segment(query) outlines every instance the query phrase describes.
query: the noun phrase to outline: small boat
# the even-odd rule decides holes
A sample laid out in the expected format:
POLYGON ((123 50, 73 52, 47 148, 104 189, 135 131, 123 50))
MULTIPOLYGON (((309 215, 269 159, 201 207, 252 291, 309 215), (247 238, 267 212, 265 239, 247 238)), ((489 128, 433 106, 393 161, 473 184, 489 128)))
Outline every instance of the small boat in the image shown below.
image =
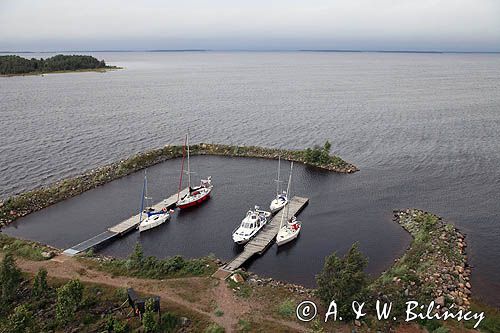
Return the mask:
POLYGON ((178 199, 176 205, 178 208, 183 209, 190 207, 196 206, 209 199, 213 186, 211 180, 211 176, 206 179, 202 179, 199 186, 193 187, 191 185, 190 157, 189 142, 189 138, 187 133, 185 140, 181 170, 180 183, 179 181, 178 199), (184 172, 184 161, 186 156, 187 155, 187 164, 188 186, 188 193, 181 198, 180 193, 182 185, 182 176, 184 172), (186 155, 186 148, 187 146, 187 153, 186 155))
POLYGON ((267 223, 271 213, 266 211, 260 210, 257 205, 253 210, 249 209, 245 217, 242 221, 239 227, 234 230, 232 236, 234 242, 238 244, 244 244, 256 235, 267 223))
POLYGON ((147 174, 145 170, 144 182, 143 186, 141 206, 139 222, 138 228, 140 232, 142 232, 156 227, 168 221, 170 217, 169 211, 165 208, 159 211, 155 210, 151 207, 144 209, 144 203, 148 200, 152 200, 152 198, 147 196, 147 174), (143 221, 143 212, 147 215, 143 221))
POLYGON ((296 217, 292 217, 290 221, 289 221, 283 226, 279 229, 276 239, 276 242, 278 246, 283 245, 297 238, 300 232, 301 228, 301 222, 296 220, 296 217))
POLYGON ((281 184, 280 177, 280 158, 279 156, 278 163, 277 179, 275 180, 277 184, 276 193, 276 198, 271 202, 270 207, 271 213, 275 214, 277 212, 281 209, 286 205, 288 201, 288 197, 286 191, 280 191, 280 182, 281 184))
MULTIPOLYGON (((287 205, 286 209, 283 209, 280 223, 280 227, 277 234, 276 238, 276 242, 278 246, 285 244, 297 238, 300 232, 302 225, 302 223, 296 219, 295 215, 289 219, 289 205, 287 205), (286 222, 283 225, 283 220, 286 222), (286 213, 286 219, 285 216, 285 211, 286 213)), ((287 187, 287 193, 290 194, 290 189, 292 177, 293 166, 293 162, 291 162, 289 179, 287 187)))

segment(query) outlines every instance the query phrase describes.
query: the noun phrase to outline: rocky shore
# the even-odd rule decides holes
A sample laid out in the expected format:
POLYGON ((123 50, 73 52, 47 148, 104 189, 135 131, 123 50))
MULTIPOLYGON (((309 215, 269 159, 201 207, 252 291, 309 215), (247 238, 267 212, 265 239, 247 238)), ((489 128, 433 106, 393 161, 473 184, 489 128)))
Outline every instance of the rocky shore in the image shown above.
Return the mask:
POLYGON ((470 275, 471 271, 467 261, 465 236, 457 229, 453 225, 445 223, 440 217, 430 213, 415 209, 394 211, 394 220, 413 236, 413 240, 409 248, 401 258, 396 260, 393 266, 376 280, 372 288, 379 293, 379 297, 394 301, 417 300, 421 304, 428 304, 433 300, 439 307, 438 311, 443 313, 453 306, 453 310, 462 309, 469 309, 471 292, 470 275))
MULTIPOLYGON (((9 224, 17 219, 61 201, 70 198, 111 181, 125 176, 140 170, 173 158, 182 157, 183 146, 168 145, 164 147, 138 154, 129 158, 99 168, 93 169, 81 175, 59 181, 47 187, 38 188, 9 198, 4 201, 0 201, 0 227, 9 224)), ((304 150, 287 150, 249 146, 239 146, 201 143, 191 146, 191 155, 213 155, 233 157, 244 157, 276 159, 280 156, 284 159, 291 160, 327 170, 342 173, 352 173, 358 170, 355 166, 346 162, 337 156, 330 156, 329 162, 320 164, 306 161, 306 155, 304 150)))

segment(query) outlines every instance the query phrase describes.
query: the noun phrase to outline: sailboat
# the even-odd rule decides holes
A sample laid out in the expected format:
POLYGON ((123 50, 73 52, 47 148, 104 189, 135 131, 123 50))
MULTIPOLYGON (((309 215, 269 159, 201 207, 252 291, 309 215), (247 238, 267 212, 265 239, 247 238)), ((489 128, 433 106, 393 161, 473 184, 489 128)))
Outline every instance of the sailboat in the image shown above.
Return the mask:
POLYGON ((259 206, 255 206, 255 208, 248 211, 245 217, 242 221, 239 227, 234 230, 232 236, 234 242, 238 244, 244 244, 256 235, 267 223, 271 213, 266 211, 260 210, 259 206))
POLYGON ((287 204, 288 200, 287 192, 285 191, 280 192, 280 168, 281 160, 279 156, 278 160, 278 164, 277 179, 275 180, 277 184, 276 193, 276 199, 272 200, 270 205, 270 209, 273 214, 277 212, 281 209, 287 204))
POLYGON ((183 209, 194 206, 198 205, 207 200, 210 196, 213 186, 211 182, 211 176, 206 179, 202 179, 199 186, 193 187, 191 185, 190 157, 189 139, 189 135, 186 134, 185 142, 183 150, 183 156, 181 168, 181 173, 179 185, 178 195, 178 199, 176 205, 178 208, 183 209), (188 187, 188 193, 181 198, 180 195, 182 184, 182 176, 184 172, 184 161, 187 154, 187 165, 188 187))
MULTIPOLYGON (((295 216, 294 216, 289 219, 289 205, 287 205, 286 209, 283 209, 281 217, 280 226, 278 233, 276 237, 276 242, 278 246, 285 244, 297 238, 300 232, 302 224, 301 222, 297 220, 295 216), (285 210, 286 212, 286 219, 285 216, 285 210), (285 221, 283 225, 283 220, 285 221)), ((287 194, 290 195, 290 189, 292 177, 293 166, 293 162, 291 162, 289 178, 287 188, 287 194)))
POLYGON ((142 194, 141 208, 140 212, 138 229, 141 232, 154 228, 168 221, 170 217, 170 215, 166 208, 162 210, 158 211, 154 210, 151 206, 145 209, 144 207, 145 201, 153 199, 148 197, 147 190, 147 174, 145 170, 143 187, 142 194), (144 220, 143 218, 143 213, 147 214, 144 220))

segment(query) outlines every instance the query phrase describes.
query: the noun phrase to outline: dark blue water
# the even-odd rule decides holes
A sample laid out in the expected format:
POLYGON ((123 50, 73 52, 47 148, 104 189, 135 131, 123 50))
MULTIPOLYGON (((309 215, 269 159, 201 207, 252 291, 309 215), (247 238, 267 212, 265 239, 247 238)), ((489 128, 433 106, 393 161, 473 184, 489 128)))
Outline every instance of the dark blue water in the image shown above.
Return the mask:
MULTIPOLYGON (((249 267, 259 273, 312 285, 325 255, 333 251, 343 252, 356 240, 370 258, 370 272, 376 273, 385 268, 404 251, 410 238, 391 222, 391 209, 415 207, 435 212, 467 232, 475 293, 496 304, 500 304, 500 269, 496 264, 500 255, 500 233, 498 205, 500 197, 500 55, 448 54, 310 53, 306 52, 265 53, 194 53, 99 53, 95 55, 127 69, 108 73, 86 73, 7 78, 0 78, 0 118, 2 122, 0 153, 0 198, 128 156, 135 152, 169 143, 179 143, 188 126, 195 141, 261 145, 275 147, 300 148, 330 140, 334 151, 360 167, 361 171, 353 175, 336 175, 297 167, 297 194, 311 197, 311 202, 301 216, 307 226, 296 244, 279 253, 274 247, 249 267)), ((162 256, 176 254, 195 256, 213 253, 228 260, 234 253, 229 233, 252 203, 268 204, 273 188, 274 163, 261 160, 237 160, 211 157, 193 159, 203 176, 210 173, 218 185, 213 199, 202 208, 176 217, 160 231, 140 237, 148 253, 162 256)), ((66 247, 133 213, 142 175, 133 175, 23 219, 6 232, 66 247)), ((173 160, 150 171, 157 174, 158 190, 172 191, 179 167, 173 160)), ((105 249, 106 254, 127 255, 138 237, 133 234, 105 249)))

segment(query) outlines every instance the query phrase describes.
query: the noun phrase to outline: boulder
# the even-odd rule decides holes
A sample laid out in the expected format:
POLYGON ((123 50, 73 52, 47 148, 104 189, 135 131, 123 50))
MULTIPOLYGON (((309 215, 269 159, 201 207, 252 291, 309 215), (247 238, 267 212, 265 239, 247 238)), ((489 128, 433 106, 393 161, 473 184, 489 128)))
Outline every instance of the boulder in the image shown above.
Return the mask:
POLYGON ((433 301, 436 303, 436 304, 442 307, 444 307, 445 303, 445 299, 444 296, 440 296, 438 297, 433 301))
POLYGON ((230 278, 232 278, 230 279, 237 283, 242 283, 244 282, 244 278, 238 273, 233 274, 230 278))

